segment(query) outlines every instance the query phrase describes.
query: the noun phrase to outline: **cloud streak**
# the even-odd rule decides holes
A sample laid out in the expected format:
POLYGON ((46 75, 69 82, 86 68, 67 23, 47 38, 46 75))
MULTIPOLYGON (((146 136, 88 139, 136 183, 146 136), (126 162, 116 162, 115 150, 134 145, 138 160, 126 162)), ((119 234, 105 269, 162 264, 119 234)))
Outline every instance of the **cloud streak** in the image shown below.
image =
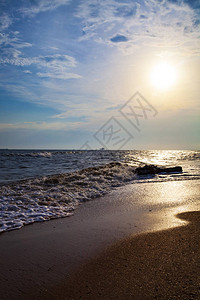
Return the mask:
MULTIPOLYGON (((24 122, 22 123, 0 123, 0 131, 7 130, 23 129, 32 130, 69 130, 69 125, 66 121, 65 123, 63 122, 24 122)), ((70 122, 70 129, 76 128, 80 126, 80 122, 70 122)))
POLYGON ((67 5, 72 1, 70 0, 36 0, 30 5, 26 7, 24 7, 19 10, 23 15, 32 17, 40 13, 44 13, 45 12, 54 10, 61 6, 67 5))
POLYGON ((20 55, 21 53, 19 49, 21 49, 21 50, 25 48, 32 47, 32 45, 31 43, 22 41, 19 35, 19 33, 18 31, 6 33, 2 30, 2 32, 0 32, 0 38, 1 56, 4 57, 15 57, 20 55))
POLYGON ((22 57, 21 55, 21 51, 14 49, 10 49, 11 54, 6 48, 5 54, 6 52, 5 57, 1 58, 0 59, 0 64, 9 64, 17 66, 25 67, 29 66, 34 65, 39 69, 41 69, 44 71, 40 72, 36 72, 37 76, 42 77, 46 77, 67 80, 65 79, 75 78, 73 79, 81 78, 81 76, 77 74, 69 72, 69 69, 77 66, 77 62, 74 57, 67 55, 60 55, 58 54, 42 56, 34 57, 22 57))

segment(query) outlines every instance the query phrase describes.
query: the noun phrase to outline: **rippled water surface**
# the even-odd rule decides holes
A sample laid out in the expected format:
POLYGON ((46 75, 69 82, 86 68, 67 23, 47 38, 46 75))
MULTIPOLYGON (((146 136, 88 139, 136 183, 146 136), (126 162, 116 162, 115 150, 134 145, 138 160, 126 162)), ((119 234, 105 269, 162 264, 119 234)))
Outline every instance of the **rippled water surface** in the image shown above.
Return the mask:
POLYGON ((183 165, 186 172, 187 171, 191 174, 198 174, 200 153, 199 151, 135 151, 137 150, 129 151, 72 151, 55 151, 51 150, 46 151, 42 150, 0 150, 0 163, 1 173, 0 182, 2 183, 14 181, 22 179, 31 178, 53 174, 67 173, 83 169, 89 167, 102 165, 113 161, 124 162, 137 167, 140 163, 162 165, 183 165))
POLYGON ((87 201, 105 194, 117 187, 129 183, 164 181, 191 180, 200 178, 200 166, 199 162, 200 155, 200 151, 102 151, 98 150, 94 151, 78 151, 10 150, 2 150, 0 153, 1 184, 0 189, 0 208, 1 212, 0 225, 0 231, 5 231, 18 228, 36 221, 45 221, 53 218, 64 217, 72 215, 74 210, 80 202, 87 201), (135 167, 142 166, 152 164, 159 166, 182 166, 183 172, 179 173, 138 176, 135 172, 135 167))

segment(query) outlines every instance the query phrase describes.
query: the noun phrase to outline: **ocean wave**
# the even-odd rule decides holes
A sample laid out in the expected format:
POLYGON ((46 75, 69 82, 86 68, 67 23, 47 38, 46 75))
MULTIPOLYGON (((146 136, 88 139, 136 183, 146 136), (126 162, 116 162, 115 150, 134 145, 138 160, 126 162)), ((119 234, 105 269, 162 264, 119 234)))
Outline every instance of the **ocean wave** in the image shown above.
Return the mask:
MULTIPOLYGON (((69 173, 63 173, 54 175, 50 175, 32 179, 28 179, 0 186, 0 209, 1 213, 0 226, 0 232, 21 228, 23 226, 30 223, 48 220, 56 218, 71 216, 79 203, 99 197, 107 193, 117 187, 130 183, 181 180, 186 180, 199 179, 200 177, 198 174, 191 174, 184 171, 180 174, 154 174, 146 172, 140 176, 138 170, 138 166, 144 168, 145 163, 137 161, 135 165, 122 162, 111 162, 103 165, 90 167, 69 173)), ((161 169, 155 166, 154 168, 159 170, 161 169)), ((145 170, 149 170, 148 166, 145 170)))
MULTIPOLYGON (((43 152, 44 151, 40 152, 35 152, 19 153, 21 152, 13 153, 15 152, 8 153, 4 153, 4 156, 8 156, 13 157, 11 156, 22 157, 44 157, 48 158, 52 156, 52 152, 45 152, 47 151, 43 152)), ((2 152, 1 155, 2 156, 3 156, 2 152)))
POLYGON ((77 171, 72 173, 47 176, 31 180, 24 180, 14 184, 6 185, 0 187, 1 198, 0 207, 1 213, 0 232, 21 228, 23 226, 35 222, 49 220, 53 218, 66 217, 72 215, 74 210, 80 202, 83 202, 103 195, 115 187, 125 184, 135 178, 134 168, 128 165, 117 162, 113 162, 103 166, 87 168, 83 170, 77 171))
POLYGON ((177 160, 182 161, 186 160, 191 161, 196 161, 200 160, 200 151, 194 151, 196 152, 188 151, 189 152, 185 151, 181 153, 180 151, 180 158, 179 156, 177 160))

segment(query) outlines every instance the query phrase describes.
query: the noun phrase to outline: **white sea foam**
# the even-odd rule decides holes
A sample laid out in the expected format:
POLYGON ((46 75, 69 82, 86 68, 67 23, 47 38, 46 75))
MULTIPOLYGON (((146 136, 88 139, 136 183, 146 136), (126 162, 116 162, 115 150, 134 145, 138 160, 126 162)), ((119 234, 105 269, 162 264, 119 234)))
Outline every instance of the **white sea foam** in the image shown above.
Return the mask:
POLYGON ((28 180, 0 187, 1 198, 0 207, 1 212, 0 229, 1 232, 19 228, 27 224, 35 222, 48 220, 54 218, 64 217, 72 215, 73 211, 80 202, 86 201, 103 195, 113 188, 122 185, 135 178, 134 168, 126 164, 116 163, 111 163, 104 166, 89 168, 79 171, 73 173, 48 176, 32 180, 28 180))

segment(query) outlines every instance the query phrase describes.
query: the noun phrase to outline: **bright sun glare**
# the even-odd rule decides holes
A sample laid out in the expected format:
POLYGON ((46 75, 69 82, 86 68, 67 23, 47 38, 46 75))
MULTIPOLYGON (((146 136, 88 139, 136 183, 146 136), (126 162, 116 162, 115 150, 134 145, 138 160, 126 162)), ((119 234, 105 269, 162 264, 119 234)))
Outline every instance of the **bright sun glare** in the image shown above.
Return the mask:
POLYGON ((176 82, 177 76, 175 67, 166 62, 162 62, 157 65, 154 68, 151 73, 150 77, 151 81, 155 88, 159 89, 164 90, 171 88, 174 84, 176 82))

